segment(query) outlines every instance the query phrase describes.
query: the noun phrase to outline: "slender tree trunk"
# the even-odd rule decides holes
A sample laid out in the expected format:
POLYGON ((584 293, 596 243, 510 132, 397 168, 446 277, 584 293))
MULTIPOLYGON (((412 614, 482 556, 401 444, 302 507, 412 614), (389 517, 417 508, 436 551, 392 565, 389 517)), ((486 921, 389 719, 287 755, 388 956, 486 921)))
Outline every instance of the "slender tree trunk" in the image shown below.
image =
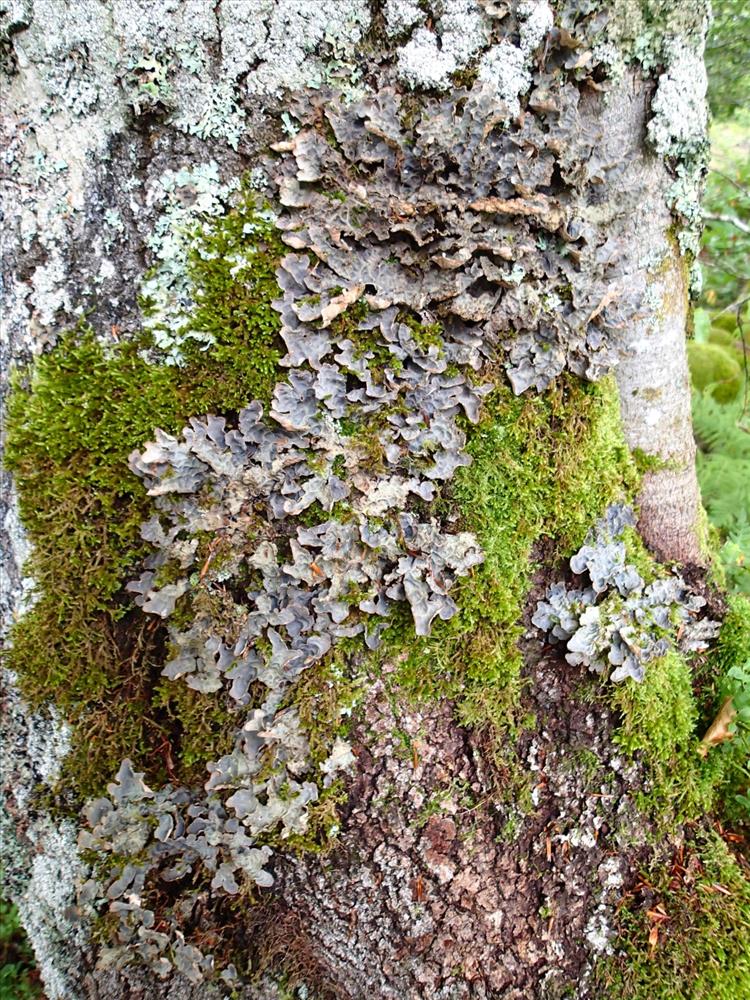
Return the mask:
POLYGON ((37 359, 10 398, 9 472, 3 473, 2 607, 10 634, 3 704, 3 872, 35 949, 49 998, 284 996, 419 998, 604 996, 620 942, 619 908, 643 864, 668 857, 683 830, 661 792, 671 767, 693 774, 694 716, 684 651, 701 604, 644 550, 622 507, 635 502, 640 535, 658 561, 703 565, 685 344, 706 124, 701 77, 706 8, 699 0, 649 4, 481 0, 200 0, 178 5, 130 0, 14 0, 3 7, 3 370, 37 359), (74 613, 60 612, 61 636, 35 631, 57 593, 60 607, 109 559, 129 504, 150 524, 87 621, 109 624, 68 667, 74 613), (620 598, 641 599, 655 573, 675 587, 660 605, 681 627, 647 625, 628 646, 620 598), (121 484, 102 499, 100 456, 120 455, 104 424, 133 396, 122 440, 143 424, 121 484), (98 540, 79 583, 44 559, 60 529, 78 553, 86 525, 98 540), (118 363, 138 373, 136 389, 121 375, 90 405, 91 375, 108 380, 118 363), (62 433, 82 419, 78 445, 47 444, 44 417, 62 433), (83 492, 51 499, 44 483, 68 483, 81 462, 83 492), (561 580, 569 628, 543 610, 561 580), (611 645, 582 635, 595 604, 611 645), (108 679, 90 696, 81 655, 108 679), (137 696, 144 736, 122 723, 137 696), (649 717, 666 731, 661 742, 637 731, 649 717), (270 601, 262 635, 248 623, 270 601), (116 778, 111 756, 132 761, 116 778))

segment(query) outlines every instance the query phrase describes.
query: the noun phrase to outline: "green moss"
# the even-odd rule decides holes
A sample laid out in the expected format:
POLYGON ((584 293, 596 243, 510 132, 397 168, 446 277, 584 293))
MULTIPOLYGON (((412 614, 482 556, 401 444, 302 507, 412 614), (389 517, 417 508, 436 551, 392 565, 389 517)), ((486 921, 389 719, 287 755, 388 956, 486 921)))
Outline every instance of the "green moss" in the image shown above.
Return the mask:
POLYGON ((17 672, 23 693, 34 707, 53 699, 73 725, 73 745, 61 783, 83 797, 100 793, 123 757, 131 757, 154 781, 174 772, 183 780, 200 779, 207 754, 227 746, 235 718, 230 708, 160 679, 165 650, 165 628, 139 611, 123 588, 149 551, 140 538, 140 527, 153 508, 140 480, 128 471, 127 456, 152 438, 156 426, 176 434, 191 415, 205 411, 230 412, 255 397, 267 402, 279 376, 278 317, 269 304, 279 293, 274 272, 283 248, 271 222, 246 195, 238 206, 206 230, 190 262, 197 306, 189 327, 210 332, 215 343, 203 351, 193 339, 186 342, 184 367, 157 366, 144 360, 151 343, 122 342, 105 348, 85 327, 68 334, 30 369, 16 374, 8 404, 6 466, 15 475, 22 519, 34 547, 28 571, 35 581, 35 604, 13 628, 6 664, 17 672))
POLYGON ((638 478, 619 429, 619 406, 614 381, 607 379, 597 385, 584 384, 570 377, 540 397, 516 397, 504 386, 488 397, 482 422, 469 430, 468 451, 473 460, 471 467, 460 469, 441 500, 445 514, 458 510, 461 522, 454 526, 476 533, 485 553, 485 562, 458 583, 453 594, 460 611, 447 622, 437 621, 429 638, 415 638, 407 615, 396 626, 395 640, 409 650, 398 671, 399 682, 416 697, 456 699, 462 721, 470 725, 511 723, 519 700, 521 655, 516 643, 522 632, 521 614, 537 561, 535 546, 546 541, 555 552, 568 554, 581 544, 589 528, 609 503, 632 492, 638 478))
POLYGON ((722 682, 732 667, 743 666, 750 658, 750 600, 742 594, 729 594, 727 598, 727 608, 718 637, 707 653, 695 658, 693 665, 693 688, 699 713, 699 729, 701 734, 706 730, 715 717, 722 699, 722 682))
MULTIPOLYGON (((715 718, 728 694, 734 698, 735 706, 740 708, 747 697, 747 688, 738 681, 736 667, 746 676, 750 665, 750 601, 744 595, 736 594, 728 596, 728 608, 716 644, 697 664, 695 686, 700 697, 701 721, 698 734, 703 736, 715 718)), ((721 803, 723 815, 729 822, 748 825, 750 821, 750 794, 748 764, 750 752, 750 734, 746 726, 740 723, 732 739, 709 750, 704 765, 713 775, 717 801, 721 803)))
POLYGON ((13 628, 6 663, 18 673, 24 695, 37 707, 53 697, 80 730, 69 766, 88 790, 92 785, 92 770, 104 771, 147 742, 139 717, 159 648, 159 636, 118 595, 128 572, 145 552, 138 533, 149 507, 143 486, 127 469, 127 454, 150 437, 156 423, 168 428, 175 426, 179 404, 172 369, 151 369, 133 345, 123 345, 109 353, 86 332, 67 336, 52 353, 39 359, 31 372, 17 374, 8 405, 6 465, 14 474, 19 493, 21 515, 34 547, 28 571, 35 578, 37 602, 13 628), (91 745, 97 747, 97 765, 87 761, 91 745))
MULTIPOLYGON (((289 703, 297 709, 302 729, 307 735, 311 765, 310 780, 317 781, 320 776, 320 767, 330 754, 333 743, 338 737, 346 740, 354 711, 366 694, 368 683, 365 673, 360 639, 340 643, 328 656, 304 672, 289 693, 289 703)), ((320 788, 319 799, 307 808, 308 821, 306 833, 278 839, 278 846, 285 850, 322 852, 331 849, 340 826, 339 807, 347 798, 344 780, 338 777, 329 788, 320 788)), ((275 842, 273 838, 268 841, 272 846, 275 842)))
POLYGON ((632 527, 626 527, 622 533, 622 539, 625 545, 627 561, 634 566, 647 584, 655 579, 658 574, 656 561, 648 549, 637 529, 632 527))
MULTIPOLYGON (((366 679, 347 654, 351 646, 340 646, 326 657, 303 673, 291 692, 291 699, 297 710, 302 726, 308 738, 312 763, 316 768, 329 756, 333 740, 337 737, 347 737, 352 712, 362 699, 366 689, 366 679)), ((351 644, 359 652, 360 645, 358 641, 351 644)))
MULTIPOLYGON (((716 716, 726 696, 725 684, 727 671, 750 660, 750 602, 740 595, 728 597, 728 608, 718 639, 706 653, 691 657, 689 662, 675 650, 648 665, 643 682, 606 686, 606 696, 620 717, 614 740, 625 753, 640 760, 647 770, 650 791, 639 796, 638 806, 651 824, 653 840, 658 843, 675 834, 681 824, 695 820, 716 809, 731 822, 746 822, 747 743, 738 737, 710 750, 705 757, 698 754, 700 740, 716 716)), ((638 569, 648 579, 648 561, 653 558, 644 549, 638 569)))
MULTIPOLYGON (((687 660, 675 650, 648 665, 643 682, 638 684, 628 681, 607 688, 607 697, 621 717, 615 740, 627 754, 641 758, 648 771, 651 791, 641 797, 640 806, 653 822, 656 839, 673 832, 678 823, 695 819, 715 807, 721 798, 729 796, 733 764, 730 753, 713 752, 705 760, 696 753, 700 739, 719 709, 721 679, 729 668, 750 656, 750 603, 740 597, 730 597, 728 611, 717 642, 708 653, 687 660)), ((647 581, 653 578, 655 562, 635 532, 629 530, 626 534, 628 557, 647 581)))
POLYGON ((730 852, 715 832, 699 832, 694 840, 688 840, 677 869, 663 863, 644 873, 641 881, 647 885, 648 893, 642 900, 632 899, 631 905, 620 910, 620 938, 615 942, 616 956, 600 964, 595 970, 596 995, 617 997, 621 1000, 750 1000, 750 885, 745 868, 730 852), (649 934, 653 926, 646 912, 660 904, 668 919, 659 925, 659 939, 654 948, 649 946, 649 934))
MULTIPOLYGON (((735 334, 731 339, 736 339, 737 327, 737 321, 735 311, 711 315, 711 327, 724 332, 730 335, 735 334)), ((718 338, 715 342, 722 343, 718 338)), ((713 337, 708 338, 713 340, 713 337)))
POLYGON ((358 358, 368 355, 368 365, 374 381, 382 381, 382 374, 386 367, 398 373, 402 367, 402 361, 396 357, 381 340, 377 330, 359 330, 359 324, 368 316, 369 308, 366 302, 362 298, 332 320, 329 329, 332 339, 339 343, 348 339, 354 344, 354 356, 358 358))
POLYGON ((739 329, 733 328, 732 330, 720 327, 711 326, 707 338, 708 343, 717 345, 726 351, 732 356, 741 364, 742 362, 742 341, 739 329))
POLYGON ((46 548, 61 549, 58 533, 69 528, 63 545, 73 574, 70 584, 85 592, 91 590, 94 607, 104 610, 125 569, 141 551, 139 527, 146 506, 144 490, 127 469, 128 453, 151 436, 155 425, 173 427, 178 421, 179 402, 174 370, 149 366, 132 343, 107 352, 88 331, 66 335, 53 353, 40 357, 33 370, 16 373, 8 406, 6 465, 16 476, 23 521, 38 549, 32 569, 41 589, 50 589, 59 583, 54 565, 48 565, 46 548), (93 545, 105 547, 93 564, 89 558, 93 545), (106 536, 102 537, 100 522, 108 521, 106 536))
POLYGON ((357 424, 355 430, 349 435, 352 446, 366 459, 370 473, 374 475, 386 475, 387 467, 384 447, 379 439, 376 426, 364 424, 357 424))
POLYGON ((660 456, 648 453, 638 447, 631 451, 638 473, 642 475, 648 472, 653 472, 676 468, 674 462, 661 458, 660 456))
MULTIPOLYGON (((601 786, 601 779, 602 761, 589 747, 581 747, 571 751, 566 762, 567 769, 573 774, 582 775, 586 783, 593 786, 594 782, 601 786)), ((597 790, 592 787, 592 791, 597 790)))
POLYGON ((621 721, 615 740, 626 753, 641 757, 649 772, 651 792, 641 797, 640 806, 655 824, 656 839, 673 831, 678 823, 694 819, 706 813, 723 800, 731 804, 738 784, 744 780, 744 753, 738 740, 736 748, 731 742, 709 752, 705 759, 697 754, 698 742, 718 711, 723 697, 721 685, 728 670, 750 658, 750 603, 741 596, 732 596, 717 642, 708 653, 698 657, 690 665, 678 652, 672 652, 648 665, 643 683, 627 683, 609 688, 610 701, 620 714, 621 721))
POLYGON ((750 599, 740 594, 728 595, 728 607, 712 657, 717 671, 721 676, 734 666, 742 665, 750 659, 750 599))
POLYGON ((621 712, 622 720, 615 737, 617 744, 629 755, 638 754, 643 757, 650 774, 652 791, 642 804, 645 811, 657 820, 660 828, 673 826, 675 819, 693 818, 710 807, 713 795, 711 768, 704 768, 696 752, 698 743, 696 731, 697 712, 693 694, 691 670, 684 657, 673 651, 648 664, 642 683, 625 682, 610 689, 610 701, 621 712))
POLYGON ((743 378, 742 370, 739 363, 727 349, 715 343, 702 343, 691 341, 687 345, 691 379, 693 387, 701 391, 708 388, 718 403, 726 403, 736 398, 742 388, 743 378))
POLYGON ((195 308, 185 332, 210 333, 213 342, 208 350, 194 339, 187 339, 182 349, 188 368, 183 382, 191 387, 192 413, 223 412, 239 409, 255 398, 267 405, 281 374, 278 363, 284 348, 279 336, 281 319, 270 303, 280 295, 275 273, 279 262, 288 251, 268 214, 258 210, 252 195, 246 191, 237 207, 204 230, 190 257, 189 275, 195 289, 195 308))
POLYGON ((401 313, 398 318, 408 326, 418 346, 426 353, 430 346, 435 346, 442 350, 444 344, 443 337, 443 327, 440 322, 424 323, 411 313, 401 313))
POLYGON ((237 705, 226 694, 219 692, 208 697, 190 688, 182 682, 162 679, 155 686, 151 694, 151 709, 162 710, 164 739, 158 749, 168 767, 179 768, 183 774, 195 774, 201 781, 205 779, 205 762, 217 759, 233 746, 235 733, 245 717, 239 714, 237 705))

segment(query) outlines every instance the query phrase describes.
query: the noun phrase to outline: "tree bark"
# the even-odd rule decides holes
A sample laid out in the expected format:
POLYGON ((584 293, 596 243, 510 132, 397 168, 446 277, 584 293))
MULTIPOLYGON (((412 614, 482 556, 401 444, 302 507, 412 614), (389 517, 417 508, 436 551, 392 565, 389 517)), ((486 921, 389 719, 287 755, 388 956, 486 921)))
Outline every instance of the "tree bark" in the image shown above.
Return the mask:
MULTIPOLYGON (((345 742, 352 754, 317 850, 271 836, 273 886, 245 879, 240 897, 220 891, 196 867, 187 905, 154 868, 148 898, 169 940, 159 969, 115 936, 101 855, 95 861, 81 794, 63 763, 77 732, 54 707, 28 704, 29 683, 16 656, 4 674, 2 780, 6 809, 0 830, 5 881, 33 943, 49 999, 141 997, 281 997, 303 984, 309 996, 353 998, 604 996, 600 970, 617 947, 617 911, 643 863, 668 856, 683 830, 643 796, 658 780, 648 749, 627 753, 628 695, 614 694, 531 623, 552 582, 571 579, 570 561, 605 511, 633 490, 633 454, 647 465, 638 498, 638 532, 658 561, 704 565, 685 344, 705 123, 700 75, 690 84, 684 68, 700 65, 706 10, 698 0, 658 5, 660 20, 648 27, 640 4, 508 3, 497 0, 224 0, 176 5, 114 0, 15 0, 3 8, 4 266, 2 370, 61 350, 62 334, 84 319, 108 353, 156 329, 147 363, 168 368, 185 342, 161 337, 139 297, 168 279, 171 333, 197 303, 182 297, 184 261, 169 241, 230 212, 232 186, 246 173, 285 241, 274 308, 291 334, 279 348, 294 358, 276 377, 322 370, 306 335, 345 339, 377 327, 343 327, 356 301, 371 318, 392 309, 405 339, 396 375, 419 356, 424 380, 445 369, 446 349, 465 401, 450 408, 449 474, 423 473, 441 447, 432 442, 421 455, 398 508, 373 506, 377 490, 392 489, 381 453, 354 468, 361 435, 384 419, 363 390, 350 410, 362 423, 340 453, 358 499, 350 510, 384 529, 402 513, 440 527, 433 553, 464 530, 479 538, 483 569, 434 568, 412 585, 445 620, 425 625, 405 583, 390 602, 403 631, 378 654, 334 640, 324 683, 357 692, 345 742), (511 611, 487 605, 500 593, 501 552, 521 529, 529 535, 511 611), (537 434, 551 449, 505 511, 497 498, 533 451, 537 434), (215 958, 213 971, 176 957, 184 940, 215 958), (620 427, 607 425, 614 393, 609 371, 619 386, 620 427), (509 458, 502 450, 523 425, 530 440, 509 458), (79 894, 91 874, 102 880, 94 904, 79 894), (533 483, 549 480, 559 479, 542 508, 533 483), (497 473, 482 451, 482 440, 497 441, 497 473), (485 469, 482 489, 470 493, 470 469, 485 469), (470 621, 463 634, 447 631, 456 615, 470 621), (408 681, 419 648, 423 679, 408 681), (451 642, 451 677, 441 657, 451 642)), ((40 597, 23 570, 30 553, 12 476, 2 473, 2 609, 8 629, 40 597)), ((162 739, 182 745, 153 698, 160 736, 130 755, 156 791, 168 781, 154 763, 162 739)), ((134 564, 113 599, 145 622, 156 591, 124 589, 144 568, 134 564)), ((149 461, 145 438, 132 472, 156 493, 165 465, 149 461)), ((223 587, 211 550, 190 586, 223 587)), ((420 426, 403 388, 389 426, 420 426)), ((246 478, 232 515, 240 520, 259 496, 246 478)), ((276 395, 275 428, 302 433, 276 395)), ((249 558, 247 522, 225 558, 249 558)), ((354 349, 346 363, 349 393, 364 355, 354 349)), ((296 512, 283 538, 306 526, 296 512)), ((163 653, 167 627, 152 615, 163 653)), ((316 688, 312 720, 326 717, 316 688)), ((169 524, 169 502, 152 507, 169 524)), ((668 669, 655 657, 648 678, 668 669)), ((239 404, 223 408, 234 427, 239 404)))

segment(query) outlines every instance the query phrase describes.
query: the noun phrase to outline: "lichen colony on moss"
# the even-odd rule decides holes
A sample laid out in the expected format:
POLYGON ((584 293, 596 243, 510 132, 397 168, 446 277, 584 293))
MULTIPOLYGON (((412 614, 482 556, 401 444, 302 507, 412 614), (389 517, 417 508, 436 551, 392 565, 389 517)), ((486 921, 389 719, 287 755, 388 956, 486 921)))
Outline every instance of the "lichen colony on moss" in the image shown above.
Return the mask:
MULTIPOLYGON (((180 341, 181 365, 148 362, 165 360, 165 349, 147 335, 136 341, 103 346, 86 326, 63 337, 53 352, 38 359, 31 372, 19 371, 7 410, 6 467, 13 471, 19 489, 21 513, 34 547, 29 569, 38 590, 32 609, 14 626, 6 663, 18 674, 24 695, 35 705, 43 704, 51 691, 76 727, 73 745, 65 765, 78 795, 99 794, 124 755, 144 755, 149 747, 164 745, 162 762, 187 781, 196 762, 203 767, 207 747, 225 745, 235 727, 231 706, 216 698, 210 703, 157 678, 156 669, 163 654, 161 637, 121 591, 145 550, 139 527, 150 512, 144 489, 127 470, 128 454, 152 435, 154 424, 177 432, 191 414, 242 406, 252 398, 270 399, 283 343, 278 339, 279 319, 269 303, 279 293, 274 272, 284 249, 277 232, 248 190, 236 191, 226 215, 206 218, 194 213, 187 235, 180 214, 176 233, 162 228, 160 245, 191 246, 180 256, 186 272, 176 279, 195 308, 175 325, 175 333, 196 327, 210 334, 211 350, 188 337, 180 341), (164 742, 168 725, 176 726, 178 751, 164 742), (240 281, 233 272, 240 249, 244 255, 240 281), (101 744, 97 760, 92 759, 88 749, 94 739, 101 744)), ((185 172, 176 190, 188 198, 197 172, 185 172)), ((168 289, 176 288, 172 269, 160 282, 168 289)), ((213 176, 210 168, 197 176, 213 176)))
POLYGON ((620 431, 617 392, 611 377, 594 384, 583 383, 573 377, 563 377, 543 394, 516 397, 509 386, 499 385, 485 401, 480 425, 470 434, 467 448, 472 464, 460 468, 437 505, 478 537, 485 558, 469 577, 458 581, 455 592, 458 613, 448 621, 436 621, 430 637, 415 639, 403 631, 391 640, 397 649, 407 644, 409 654, 399 663, 398 678, 404 689, 419 699, 446 697, 454 700, 459 718, 468 726, 490 726, 504 742, 516 728, 523 659, 518 643, 524 631, 520 614, 536 568, 539 549, 550 542, 551 524, 559 551, 566 553, 577 548, 601 511, 609 504, 633 495, 638 480, 620 431))
MULTIPOLYGON (((263 838, 304 834, 320 778, 310 772, 306 738, 290 700, 296 678, 326 655, 335 641, 361 633, 376 648, 381 630, 365 623, 368 615, 388 619, 391 601, 409 601, 417 634, 426 637, 435 618, 448 620, 459 610, 448 591, 483 558, 472 535, 444 532, 437 521, 420 519, 418 504, 435 500, 436 486, 470 463, 462 421, 477 422, 480 404, 507 346, 514 389, 544 388, 566 368, 594 379, 615 360, 617 321, 638 297, 613 299, 605 293, 617 255, 596 259, 596 229, 575 219, 577 188, 563 188, 555 198, 534 188, 547 188, 556 167, 565 177, 585 151, 594 183, 593 138, 561 151, 533 117, 514 134, 486 128, 505 104, 489 75, 480 73, 471 90, 427 100, 410 124, 404 125, 399 92, 391 87, 348 107, 332 92, 298 99, 294 111, 302 126, 293 139, 275 145, 282 159, 271 169, 282 209, 276 223, 292 252, 280 259, 277 277, 281 293, 274 303, 287 352, 278 362, 290 375, 274 389, 267 418, 256 402, 240 410, 236 428, 213 416, 192 422, 180 439, 163 433, 130 463, 156 499, 157 514, 144 525, 142 535, 157 550, 130 588, 144 612, 166 619, 180 614, 188 626, 170 626, 171 651, 164 674, 206 694, 230 682, 230 697, 251 709, 230 753, 210 765, 205 798, 167 788, 154 795, 138 786, 136 813, 169 832, 128 848, 130 879, 183 877, 200 862, 210 869, 213 890, 239 891, 238 872, 262 886, 270 882, 263 838), (518 143, 537 154, 520 175, 518 143), (290 530, 283 522, 315 511, 305 526, 290 530)), ((129 842, 131 799, 113 786, 108 806, 91 806, 82 846, 104 852, 129 842)), ((129 944, 140 925, 163 970, 170 938, 152 936, 149 912, 118 904, 120 944, 129 944)), ((575 121, 578 90, 562 88, 546 100, 547 115, 575 121)), ((117 868, 96 891, 119 898, 123 875, 117 868)), ((194 954, 194 975, 203 971, 204 956, 194 954)), ((344 744, 335 761, 351 762, 344 744)), ((321 766, 330 776, 335 758, 321 766)))
POLYGON ((570 569, 578 576, 588 576, 587 586, 582 589, 569 588, 565 583, 553 583, 531 620, 554 641, 565 640, 567 649, 566 660, 573 665, 583 664, 597 674, 614 667, 609 676, 615 683, 631 677, 636 683, 643 680, 647 663, 667 654, 676 642, 683 653, 703 651, 718 633, 718 623, 705 619, 696 622, 695 617, 706 599, 694 594, 679 576, 661 577, 646 583, 634 565, 626 562, 626 549, 622 536, 625 529, 634 526, 635 520, 631 509, 613 505, 599 522, 585 544, 570 560, 570 569))

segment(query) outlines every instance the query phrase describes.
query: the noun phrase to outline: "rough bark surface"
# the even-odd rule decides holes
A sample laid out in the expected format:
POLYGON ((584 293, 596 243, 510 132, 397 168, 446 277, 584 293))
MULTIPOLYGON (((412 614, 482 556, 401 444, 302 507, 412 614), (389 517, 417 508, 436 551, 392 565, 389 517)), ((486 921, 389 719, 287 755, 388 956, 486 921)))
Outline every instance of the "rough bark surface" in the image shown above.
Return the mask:
MULTIPOLYGON (((248 954, 257 976, 232 994, 255 1000, 285 996, 277 977, 281 971, 322 998, 524 998, 592 997, 594 964, 612 949, 616 908, 649 850, 649 817, 635 802, 650 782, 642 760, 624 755, 613 738, 619 719, 605 703, 587 700, 584 668, 568 666, 529 625, 547 581, 540 577, 524 608, 523 692, 518 715, 533 719, 519 735, 461 726, 451 700, 415 705, 388 683, 397 662, 370 676, 351 736, 356 762, 340 813, 340 833, 324 853, 277 854, 273 884, 228 932, 236 953, 248 954)), ((213 161, 223 182, 257 166, 272 143, 287 142, 282 115, 305 104, 289 95, 303 91, 320 120, 319 84, 379 89, 394 83, 405 95, 455 92, 461 72, 472 76, 507 8, 522 27, 532 23, 536 5, 440 0, 429 20, 412 0, 268 0, 172 3, 15 0, 0 6, 4 101, 0 126, 7 148, 3 203, 3 372, 49 347, 84 314, 101 340, 110 344, 139 330, 139 282, 156 260, 148 242, 163 209, 157 183, 167 172, 213 161), (169 67, 169 87, 162 87, 153 58, 169 67)), ((647 70, 629 59, 627 33, 612 30, 610 61, 581 81, 576 128, 590 145, 592 182, 550 175, 545 200, 559 197, 579 225, 597 236, 597 265, 611 254, 617 269, 596 286, 583 273, 569 294, 584 318, 608 317, 604 334, 592 327, 570 366, 579 374, 603 337, 615 360, 627 444, 671 464, 646 474, 640 501, 640 532, 660 559, 700 563, 697 492, 684 340, 688 301, 686 268, 672 237, 674 162, 647 141, 665 48, 647 70)), ((0 828, 6 882, 33 940, 50 1000, 185 999, 228 995, 222 983, 191 983, 176 973, 164 982, 139 965, 120 971, 101 967, 74 893, 86 872, 75 848, 75 820, 54 818, 32 794, 39 785, 53 785, 70 739, 64 719, 25 707, 13 676, 6 673, 2 707, 2 780, 6 809, 0 828)), ((545 23, 524 50, 517 31, 504 41, 527 60, 516 76, 490 62, 499 81, 497 121, 518 130, 545 106, 544 58, 560 42, 545 23)), ((30 589, 23 570, 28 551, 11 478, 2 472, 0 500, 0 605, 6 625, 22 611, 30 589)), ((682 45, 677 26, 700 22, 701 6, 684 2, 663 31, 682 45)), ((215 938, 215 912, 199 903, 190 925, 215 938)), ((508 334, 498 308, 489 323, 496 342, 508 334)), ((634 4, 613 3, 612 24, 628 17, 634 4)), ((560 4, 554 13, 573 27, 575 4, 560 4)), ((579 139, 562 131, 560 148, 579 139)), ((554 266, 552 249, 540 268, 554 266)))
MULTIPOLYGON (((346 838, 322 863, 300 859, 279 872, 283 898, 310 954, 320 956, 316 979, 336 996, 429 997, 555 996, 575 981, 584 990, 590 952, 606 948, 610 909, 632 877, 634 853, 613 851, 614 843, 640 840, 639 820, 631 795, 644 779, 635 766, 626 766, 610 742, 612 721, 576 699, 574 676, 562 680, 555 664, 541 661, 527 677, 532 696, 527 707, 536 713, 539 729, 525 736, 518 749, 531 774, 534 811, 510 838, 503 830, 514 807, 502 805, 503 772, 492 766, 492 747, 479 735, 456 726, 450 705, 396 715, 376 683, 359 736, 358 772, 346 811, 346 838), (570 750, 595 754, 601 765, 585 777, 570 767, 570 750), (414 756, 404 767, 393 733, 400 728, 413 740, 414 756), (442 801, 442 811, 431 816, 429 806, 442 801)), ((265 930, 272 941, 286 938, 282 916, 265 930)))

